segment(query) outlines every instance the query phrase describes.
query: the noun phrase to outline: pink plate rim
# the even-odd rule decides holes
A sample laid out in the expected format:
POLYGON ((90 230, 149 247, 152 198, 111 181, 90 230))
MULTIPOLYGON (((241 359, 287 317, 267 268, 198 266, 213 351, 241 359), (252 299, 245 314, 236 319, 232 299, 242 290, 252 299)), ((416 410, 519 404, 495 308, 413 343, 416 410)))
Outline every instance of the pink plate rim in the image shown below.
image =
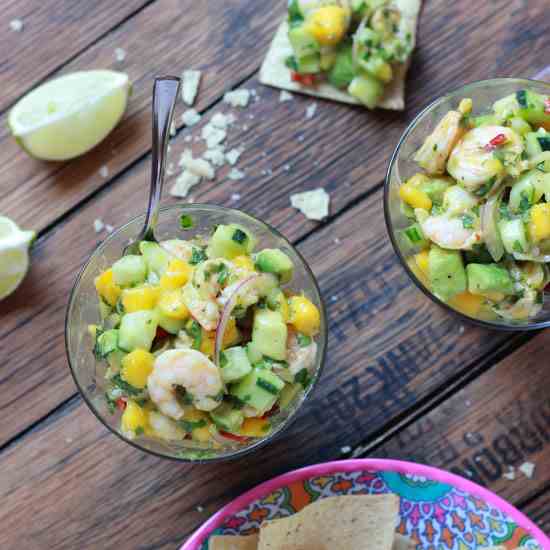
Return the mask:
POLYGON ((426 477, 432 480, 451 485, 461 490, 483 499, 494 507, 508 514, 518 525, 524 529, 541 545, 543 550, 550 550, 550 539, 529 519, 521 512, 497 495, 475 483, 457 475, 433 467, 405 461, 386 459, 350 459, 348 460, 334 461, 312 465, 280 475, 253 488, 226 505, 209 519, 181 546, 180 550, 199 550, 206 537, 215 529, 220 526, 227 517, 235 514, 253 502, 284 486, 306 479, 341 472, 348 473, 362 470, 389 471, 426 477))

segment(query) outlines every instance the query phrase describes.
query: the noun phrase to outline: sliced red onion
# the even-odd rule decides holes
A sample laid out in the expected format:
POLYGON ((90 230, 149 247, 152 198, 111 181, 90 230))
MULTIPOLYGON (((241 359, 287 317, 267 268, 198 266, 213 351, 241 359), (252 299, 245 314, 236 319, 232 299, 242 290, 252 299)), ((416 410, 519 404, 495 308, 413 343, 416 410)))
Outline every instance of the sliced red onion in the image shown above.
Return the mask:
POLYGON ((254 274, 242 280, 228 299, 224 306, 221 317, 216 329, 215 346, 215 363, 219 368, 220 364, 220 355, 223 343, 223 339, 232 311, 236 305, 239 295, 261 276, 258 274, 254 274))
POLYGON ((504 247, 498 230, 497 223, 501 198, 502 198, 503 190, 492 196, 487 200, 486 204, 482 206, 480 215, 481 221, 481 226, 483 238, 488 250, 495 262, 500 261, 504 254, 504 247))

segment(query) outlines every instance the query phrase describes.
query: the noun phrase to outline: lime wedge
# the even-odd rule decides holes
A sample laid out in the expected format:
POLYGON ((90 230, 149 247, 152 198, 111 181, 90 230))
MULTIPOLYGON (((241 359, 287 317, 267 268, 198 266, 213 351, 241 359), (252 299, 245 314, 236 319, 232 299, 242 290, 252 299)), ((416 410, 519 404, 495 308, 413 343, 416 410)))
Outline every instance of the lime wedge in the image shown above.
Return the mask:
POLYGON ((36 235, 34 231, 22 231, 13 221, 8 218, 0 216, 0 299, 3 299, 13 292, 20 284, 28 271, 29 265, 29 249, 36 235))
POLYGON ((121 119, 126 108, 130 90, 128 74, 103 69, 69 74, 45 83, 23 97, 9 112, 8 126, 19 144, 31 156, 46 160, 66 160, 80 155, 88 151, 105 138, 121 119))

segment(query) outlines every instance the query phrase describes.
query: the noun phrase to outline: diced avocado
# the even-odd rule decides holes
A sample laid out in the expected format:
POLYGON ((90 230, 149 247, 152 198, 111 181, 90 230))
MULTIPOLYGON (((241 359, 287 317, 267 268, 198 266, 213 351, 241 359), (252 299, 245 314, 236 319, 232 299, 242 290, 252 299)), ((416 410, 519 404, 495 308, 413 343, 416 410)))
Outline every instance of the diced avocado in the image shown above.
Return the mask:
POLYGON ((289 282, 292 278, 294 266, 291 259, 283 252, 279 249, 264 249, 257 254, 255 260, 256 266, 260 271, 275 274, 283 284, 289 282))
POLYGON ((353 64, 352 53, 352 44, 347 44, 340 48, 336 56, 336 59, 332 68, 328 75, 329 83, 338 88, 347 88, 355 76, 355 72, 353 64))
POLYGON ((450 187, 451 183, 447 180, 440 178, 430 178, 423 182, 419 185, 419 189, 425 192, 434 203, 441 205, 443 202, 445 191, 450 187))
POLYGON ((118 349, 119 330, 113 329, 103 332, 99 328, 96 332, 96 340, 94 350, 97 359, 105 359, 112 353, 118 349))
POLYGON ((321 69, 320 65, 321 61, 321 58, 319 54, 312 54, 302 57, 296 58, 297 68, 298 73, 303 74, 313 74, 318 73, 321 69))
POLYGON ((288 37, 294 51, 295 55, 298 59, 315 54, 319 53, 320 47, 318 43, 313 36, 309 33, 304 25, 294 27, 289 30, 288 37))
POLYGON ((165 273, 171 258, 169 253, 162 248, 159 244, 142 240, 139 245, 140 251, 147 265, 149 271, 154 273, 159 278, 165 273))
POLYGON ((174 319, 169 317, 165 315, 157 308, 155 309, 158 321, 158 325, 167 332, 171 334, 176 335, 185 328, 187 321, 186 319, 174 319))
POLYGON ((550 124, 550 114, 546 113, 545 97, 531 90, 521 90, 516 93, 516 98, 519 108, 517 114, 529 123, 538 126, 550 124))
POLYGON ((470 118, 470 124, 474 127, 489 126, 498 125, 502 124, 503 118, 495 114, 485 114, 487 115, 482 115, 470 118))
POLYGON ((295 399, 299 394, 303 392, 303 388, 301 384, 297 383, 291 384, 286 384, 281 393, 279 401, 279 405, 282 410, 286 409, 293 403, 295 399))
POLYGON ((243 379, 231 387, 230 394, 236 397, 241 401, 257 410, 260 416, 271 409, 277 400, 285 384, 277 375, 266 369, 253 368, 253 370, 243 379))
POLYGON ((284 318, 284 310, 288 308, 288 303, 287 298, 281 289, 278 287, 273 289, 267 294, 266 299, 267 306, 272 310, 282 313, 284 318))
POLYGON ((321 71, 329 71, 334 65, 336 61, 337 57, 337 52, 331 49, 322 52, 320 56, 320 67, 321 71))
POLYGON ((468 289, 471 294, 482 294, 496 292, 506 294, 514 294, 514 288, 513 281, 507 269, 502 267, 497 264, 468 264, 466 270, 468 281, 468 289))
POLYGON ((466 276, 460 251, 443 249, 434 245, 430 250, 428 260, 430 285, 433 292, 445 302, 457 294, 465 291, 467 283, 466 276))
POLYGON ((263 357, 262 353, 259 350, 256 344, 251 340, 246 347, 247 356, 251 364, 253 365, 262 361, 263 357))
POLYGON ((529 158, 533 158, 536 157, 542 153, 542 148, 540 142, 539 144, 538 136, 536 132, 530 132, 525 136, 526 144, 526 153, 529 158))
POLYGON ((212 259, 219 258, 224 258, 230 260, 238 256, 243 255, 250 254, 253 250, 256 243, 256 239, 252 233, 242 226, 237 224, 231 224, 227 225, 218 225, 214 233, 207 249, 207 256, 212 259))
POLYGON ((376 108, 380 101, 383 95, 384 89, 382 82, 371 76, 365 73, 361 75, 356 76, 350 84, 347 91, 354 97, 363 103, 367 108, 372 109, 376 108))
POLYGON ((149 309, 126 314, 122 316, 119 332, 119 347, 125 351, 130 352, 136 349, 142 349, 149 351, 156 334, 158 323, 157 313, 149 309))
POLYGON ((229 383, 237 381, 243 378, 251 372, 252 367, 245 348, 239 346, 227 349, 222 352, 221 370, 222 378, 225 383, 229 383))
POLYGON ((252 337, 252 341, 257 350, 262 354, 276 360, 286 360, 287 328, 282 316, 279 312, 275 312, 268 309, 256 309, 254 317, 252 337))
POLYGON ((379 56, 371 55, 365 60, 360 60, 360 63, 363 69, 370 75, 376 79, 386 84, 392 80, 393 72, 390 64, 379 56))
POLYGON ((145 281, 147 274, 147 266, 143 257, 136 255, 128 255, 121 258, 114 263, 112 267, 114 282, 118 285, 123 287, 138 284, 145 281))
POLYGON ((516 219, 508 220, 503 219, 498 222, 498 227, 502 242, 507 253, 512 254, 515 252, 521 254, 528 252, 528 246, 525 228, 523 220, 517 217, 516 219))
POLYGON ((218 428, 228 432, 234 433, 239 431, 244 421, 243 413, 239 410, 234 408, 228 403, 223 403, 218 407, 210 412, 210 416, 218 428))

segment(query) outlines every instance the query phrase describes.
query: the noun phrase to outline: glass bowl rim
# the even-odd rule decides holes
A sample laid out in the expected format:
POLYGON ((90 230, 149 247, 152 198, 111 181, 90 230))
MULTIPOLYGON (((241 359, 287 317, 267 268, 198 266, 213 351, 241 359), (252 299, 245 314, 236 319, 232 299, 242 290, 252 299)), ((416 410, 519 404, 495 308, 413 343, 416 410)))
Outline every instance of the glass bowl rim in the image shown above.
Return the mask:
POLYGON ((412 281, 421 292, 439 306, 465 321, 483 328, 507 332, 517 332, 537 330, 550 327, 550 321, 529 322, 523 325, 513 325, 499 324, 470 317, 455 309, 432 294, 418 279, 407 263, 399 248, 395 238, 389 208, 390 178, 393 166, 398 160, 401 147, 406 139, 414 130, 421 119, 439 105, 463 93, 467 93, 471 88, 480 88, 484 86, 498 86, 498 84, 515 83, 529 85, 534 84, 546 86, 550 89, 550 83, 534 79, 509 77, 497 78, 473 81, 456 88, 433 100, 416 115, 406 128, 399 140, 391 156, 386 173, 383 192, 384 214, 386 229, 393 248, 402 266, 412 281))
POLYGON ((70 293, 65 315, 64 332, 65 349, 70 372, 79 393, 88 408, 104 427, 124 442, 141 451, 159 458, 187 464, 199 464, 229 462, 234 459, 241 458, 273 442, 295 422, 299 413, 305 404, 310 399, 322 376, 326 362, 328 339, 328 327, 326 306, 317 280, 309 264, 299 250, 290 242, 288 238, 270 224, 242 210, 208 203, 178 203, 161 206, 159 216, 164 212, 178 209, 195 210, 213 210, 224 211, 230 214, 236 212, 240 216, 249 217, 255 222, 263 226, 271 233, 285 242, 301 260, 319 298, 323 331, 319 332, 319 343, 322 347, 322 354, 318 362, 313 381, 305 391, 301 402, 294 410, 289 418, 281 424, 279 428, 268 436, 232 453, 218 457, 193 459, 164 454, 144 447, 122 435, 107 423, 88 397, 78 380, 74 369, 69 348, 69 316, 80 287, 82 276, 90 264, 116 236, 133 224, 145 218, 145 212, 138 214, 110 234, 94 249, 78 272, 70 293))

